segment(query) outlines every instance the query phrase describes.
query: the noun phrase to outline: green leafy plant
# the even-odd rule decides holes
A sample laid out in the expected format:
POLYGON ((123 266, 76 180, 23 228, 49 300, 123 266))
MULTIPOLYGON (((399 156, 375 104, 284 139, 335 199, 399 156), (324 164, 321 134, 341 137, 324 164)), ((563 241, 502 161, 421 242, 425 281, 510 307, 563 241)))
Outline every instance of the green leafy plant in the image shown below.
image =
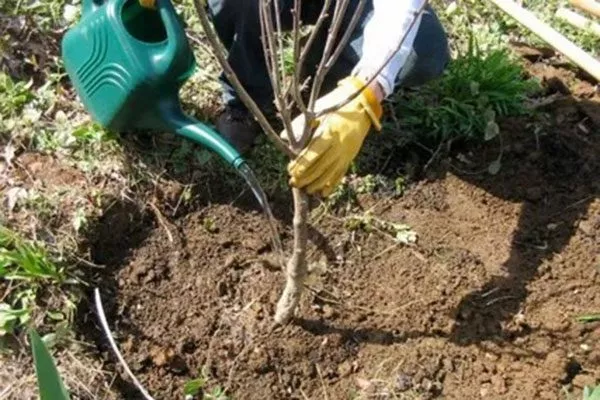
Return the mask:
POLYGON ((21 81, 14 82, 7 74, 0 72, 0 115, 8 117, 20 111, 26 103, 33 99, 33 94, 31 90, 33 83, 32 81, 25 82, 21 81))
POLYGON ((24 240, 15 233, 8 229, 0 226, 0 278, 9 281, 19 281, 14 290, 10 291, 8 295, 0 305, 0 336, 13 333, 17 327, 24 325, 29 321, 35 305, 36 295, 42 282, 60 283, 64 280, 63 271, 52 262, 44 248, 34 242, 24 240))
POLYGON ((31 329, 29 333, 34 361, 39 391, 41 400, 69 400, 69 395, 60 376, 55 363, 44 342, 35 330, 31 329))
POLYGON ((227 400, 230 398, 226 395, 226 391, 219 386, 213 387, 212 390, 208 389, 207 386, 209 380, 203 372, 201 372, 201 376, 197 378, 187 381, 184 385, 184 395, 186 400, 195 398, 199 395, 202 399, 209 400, 227 400))
POLYGON ((600 400, 600 386, 596 386, 594 389, 594 387, 586 386, 583 391, 583 400, 600 400))
POLYGON ((525 109, 523 103, 527 96, 538 88, 538 82, 525 78, 523 68, 511 58, 510 54, 505 49, 498 49, 485 53, 478 46, 475 39, 472 37, 467 51, 455 58, 441 78, 422 87, 417 96, 412 95, 408 97, 401 94, 396 98, 396 110, 402 118, 399 123, 402 128, 428 143, 437 143, 450 140, 462 139, 491 140, 500 133, 497 123, 497 117, 523 114, 525 109))
POLYGON ((62 272, 49 258, 44 248, 34 243, 23 240, 8 229, 4 227, 0 227, 0 277, 9 280, 23 280, 50 279, 59 282, 63 279, 62 272))

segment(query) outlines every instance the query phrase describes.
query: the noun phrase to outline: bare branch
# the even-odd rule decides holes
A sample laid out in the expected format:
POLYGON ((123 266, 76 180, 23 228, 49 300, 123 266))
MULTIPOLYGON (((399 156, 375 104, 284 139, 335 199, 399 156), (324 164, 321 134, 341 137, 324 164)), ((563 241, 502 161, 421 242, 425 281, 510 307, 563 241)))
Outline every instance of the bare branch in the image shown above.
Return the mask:
POLYGON ((325 65, 326 70, 328 71, 324 74, 326 75, 330 69, 335 63, 345 48, 357 24, 366 4, 366 0, 359 0, 357 7, 348 27, 345 32, 336 49, 325 65))
MULTIPOLYGON (((330 31, 322 58, 315 74, 315 81, 312 88, 310 101, 308 108, 313 111, 312 115, 307 115, 306 120, 312 121, 315 117, 314 112, 315 103, 320 91, 325 78, 339 57, 346 46, 363 12, 366 1, 360 0, 348 27, 330 58, 329 55, 333 46, 335 39, 340 28, 347 8, 348 2, 343 3, 341 9, 337 15, 334 12, 334 20, 332 23, 333 27, 330 31)), ((303 146, 311 140, 314 132, 310 127, 312 123, 307 123, 299 141, 303 146)))
POLYGON ((205 9, 200 0, 194 0, 194 4, 202 26, 214 52, 230 83, 233 85, 241 100, 254 116, 265 133, 278 149, 291 158, 295 158, 295 154, 277 134, 253 99, 249 95, 237 77, 226 57, 227 52, 223 45, 218 38, 216 33, 210 22, 205 9))
POLYGON ((294 0, 293 19, 293 28, 292 32, 293 40, 293 61, 300 61, 295 67, 291 90, 293 91, 292 97, 293 97, 300 110, 304 115, 307 112, 306 107, 301 95, 301 89, 300 82, 301 76, 299 72, 301 68, 300 55, 300 31, 302 24, 300 18, 302 7, 302 0, 294 0))
POLYGON ((347 104, 361 94, 363 90, 367 88, 387 65, 401 48, 405 41, 409 31, 411 31, 419 17, 423 12, 428 4, 428 0, 425 0, 419 10, 414 13, 414 17, 408 27, 395 50, 390 53, 390 54, 373 75, 367 81, 364 85, 353 94, 343 101, 337 104, 322 110, 317 113, 317 118, 321 117, 326 114, 339 109, 347 104))
POLYGON ((303 48, 299 59, 294 59, 297 61, 296 70, 296 78, 299 82, 301 80, 302 72, 303 67, 306 61, 306 59, 320 29, 325 20, 328 16, 328 11, 330 7, 332 0, 325 0, 324 5, 317 20, 311 33, 308 40, 303 48))

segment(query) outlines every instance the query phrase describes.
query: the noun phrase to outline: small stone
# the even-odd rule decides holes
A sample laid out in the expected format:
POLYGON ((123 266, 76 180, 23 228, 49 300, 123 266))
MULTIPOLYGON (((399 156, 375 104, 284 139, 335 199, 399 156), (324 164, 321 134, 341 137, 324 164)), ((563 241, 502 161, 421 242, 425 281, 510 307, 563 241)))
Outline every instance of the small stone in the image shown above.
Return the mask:
POLYGON ((154 347, 151 351, 151 359, 154 365, 161 367, 165 365, 169 362, 170 358, 173 357, 173 351, 169 349, 163 349, 158 347, 154 347))
POLYGON ((259 253, 265 250, 268 246, 264 241, 258 238, 252 237, 248 237, 250 238, 245 238, 242 242, 242 246, 246 248, 247 249, 252 250, 258 253, 259 253))
POLYGON ((566 355, 563 350, 557 350, 552 352, 547 355, 544 361, 544 368, 548 371, 549 375, 558 378, 563 376, 568 361, 566 355))
POLYGON ((487 384, 482 385, 480 389, 480 396, 483 398, 488 398, 489 393, 490 393, 491 386, 489 383, 485 383, 487 384))
POLYGON ((580 345, 580 348, 583 352, 588 353, 591 351, 591 347, 587 344, 586 345, 585 343, 580 345))
POLYGON ((579 222, 578 229, 584 234, 591 237, 595 235, 595 231, 593 222, 592 221, 586 220, 582 220, 584 221, 579 222))
POLYGON ((506 393, 507 391, 506 383, 504 379, 504 378, 499 375, 495 375, 491 377, 491 382, 495 392, 498 394, 502 395, 506 393))
POLYGON ((433 383, 430 379, 426 378, 423 378, 420 384, 422 389, 427 392, 431 391, 433 387, 433 383))
POLYGON ((444 369, 447 372, 453 372, 454 370, 454 365, 452 359, 448 358, 446 358, 442 361, 444 369))
POLYGON ((365 392, 366 392, 373 388, 373 382, 369 380, 361 378, 356 378, 355 380, 357 385, 359 389, 365 392))
POLYGON ((154 270, 150 270, 144 278, 143 281, 143 283, 147 284, 151 282, 156 278, 156 274, 154 270))
POLYGON ((224 268, 228 269, 231 268, 236 268, 239 266, 239 262, 236 255, 234 254, 232 254, 227 257, 224 264, 224 268))

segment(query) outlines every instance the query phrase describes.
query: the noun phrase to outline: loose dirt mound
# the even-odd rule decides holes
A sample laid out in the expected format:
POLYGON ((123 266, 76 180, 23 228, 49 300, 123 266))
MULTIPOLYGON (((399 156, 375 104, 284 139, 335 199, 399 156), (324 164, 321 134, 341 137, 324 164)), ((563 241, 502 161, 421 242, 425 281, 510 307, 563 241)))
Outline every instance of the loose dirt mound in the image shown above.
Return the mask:
MULTIPOLYGON (((353 393, 389 398, 506 399, 560 399, 562 386, 570 384, 578 394, 584 384, 593 384, 600 376, 600 324, 578 324, 576 315, 600 311, 600 183, 600 137, 582 105, 571 98, 551 105, 552 128, 536 136, 526 120, 505 121, 506 143, 501 172, 494 176, 464 172, 484 169, 496 155, 497 145, 472 150, 471 165, 452 159, 439 179, 420 182, 399 200, 368 195, 360 198, 361 206, 383 220, 409 224, 420 235, 416 246, 395 245, 388 237, 377 232, 349 231, 342 216, 325 216, 316 225, 311 260, 326 259, 314 271, 297 321, 286 327, 272 329, 273 308, 283 284, 283 273, 271 264, 268 228, 262 216, 227 205, 212 205, 152 231, 129 253, 116 249, 124 244, 115 238, 98 242, 100 253, 121 255, 101 261, 109 265, 106 286, 115 281, 115 292, 105 293, 112 317, 111 322, 127 360, 152 394, 161 399, 182 399, 184 382, 196 377, 203 366, 219 384, 227 386, 235 399, 352 398, 353 393)), ((107 220, 112 232, 120 232, 113 219, 107 220)))

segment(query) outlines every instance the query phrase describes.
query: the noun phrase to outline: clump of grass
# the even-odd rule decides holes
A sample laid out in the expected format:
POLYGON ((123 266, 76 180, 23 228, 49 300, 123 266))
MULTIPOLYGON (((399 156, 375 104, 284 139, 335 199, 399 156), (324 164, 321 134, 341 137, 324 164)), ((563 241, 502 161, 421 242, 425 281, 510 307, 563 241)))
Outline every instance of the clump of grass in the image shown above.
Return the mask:
POLYGON ((461 139, 490 140, 499 133, 497 117, 522 114, 526 112, 523 101, 540 86, 535 80, 526 78, 522 66, 513 60, 506 50, 498 49, 487 52, 482 52, 472 36, 468 50, 454 59, 440 79, 421 87, 416 95, 412 92, 409 97, 402 93, 396 97, 395 102, 400 128, 418 138, 420 142, 435 143, 461 139))
POLYGON ((5 299, 0 304, 0 336, 13 333, 16 329, 25 324, 30 320, 33 312, 38 291, 43 283, 61 284, 65 279, 64 271, 53 263, 43 247, 34 242, 24 240, 15 233, 4 227, 0 227, 0 276, 7 284, 5 299))

